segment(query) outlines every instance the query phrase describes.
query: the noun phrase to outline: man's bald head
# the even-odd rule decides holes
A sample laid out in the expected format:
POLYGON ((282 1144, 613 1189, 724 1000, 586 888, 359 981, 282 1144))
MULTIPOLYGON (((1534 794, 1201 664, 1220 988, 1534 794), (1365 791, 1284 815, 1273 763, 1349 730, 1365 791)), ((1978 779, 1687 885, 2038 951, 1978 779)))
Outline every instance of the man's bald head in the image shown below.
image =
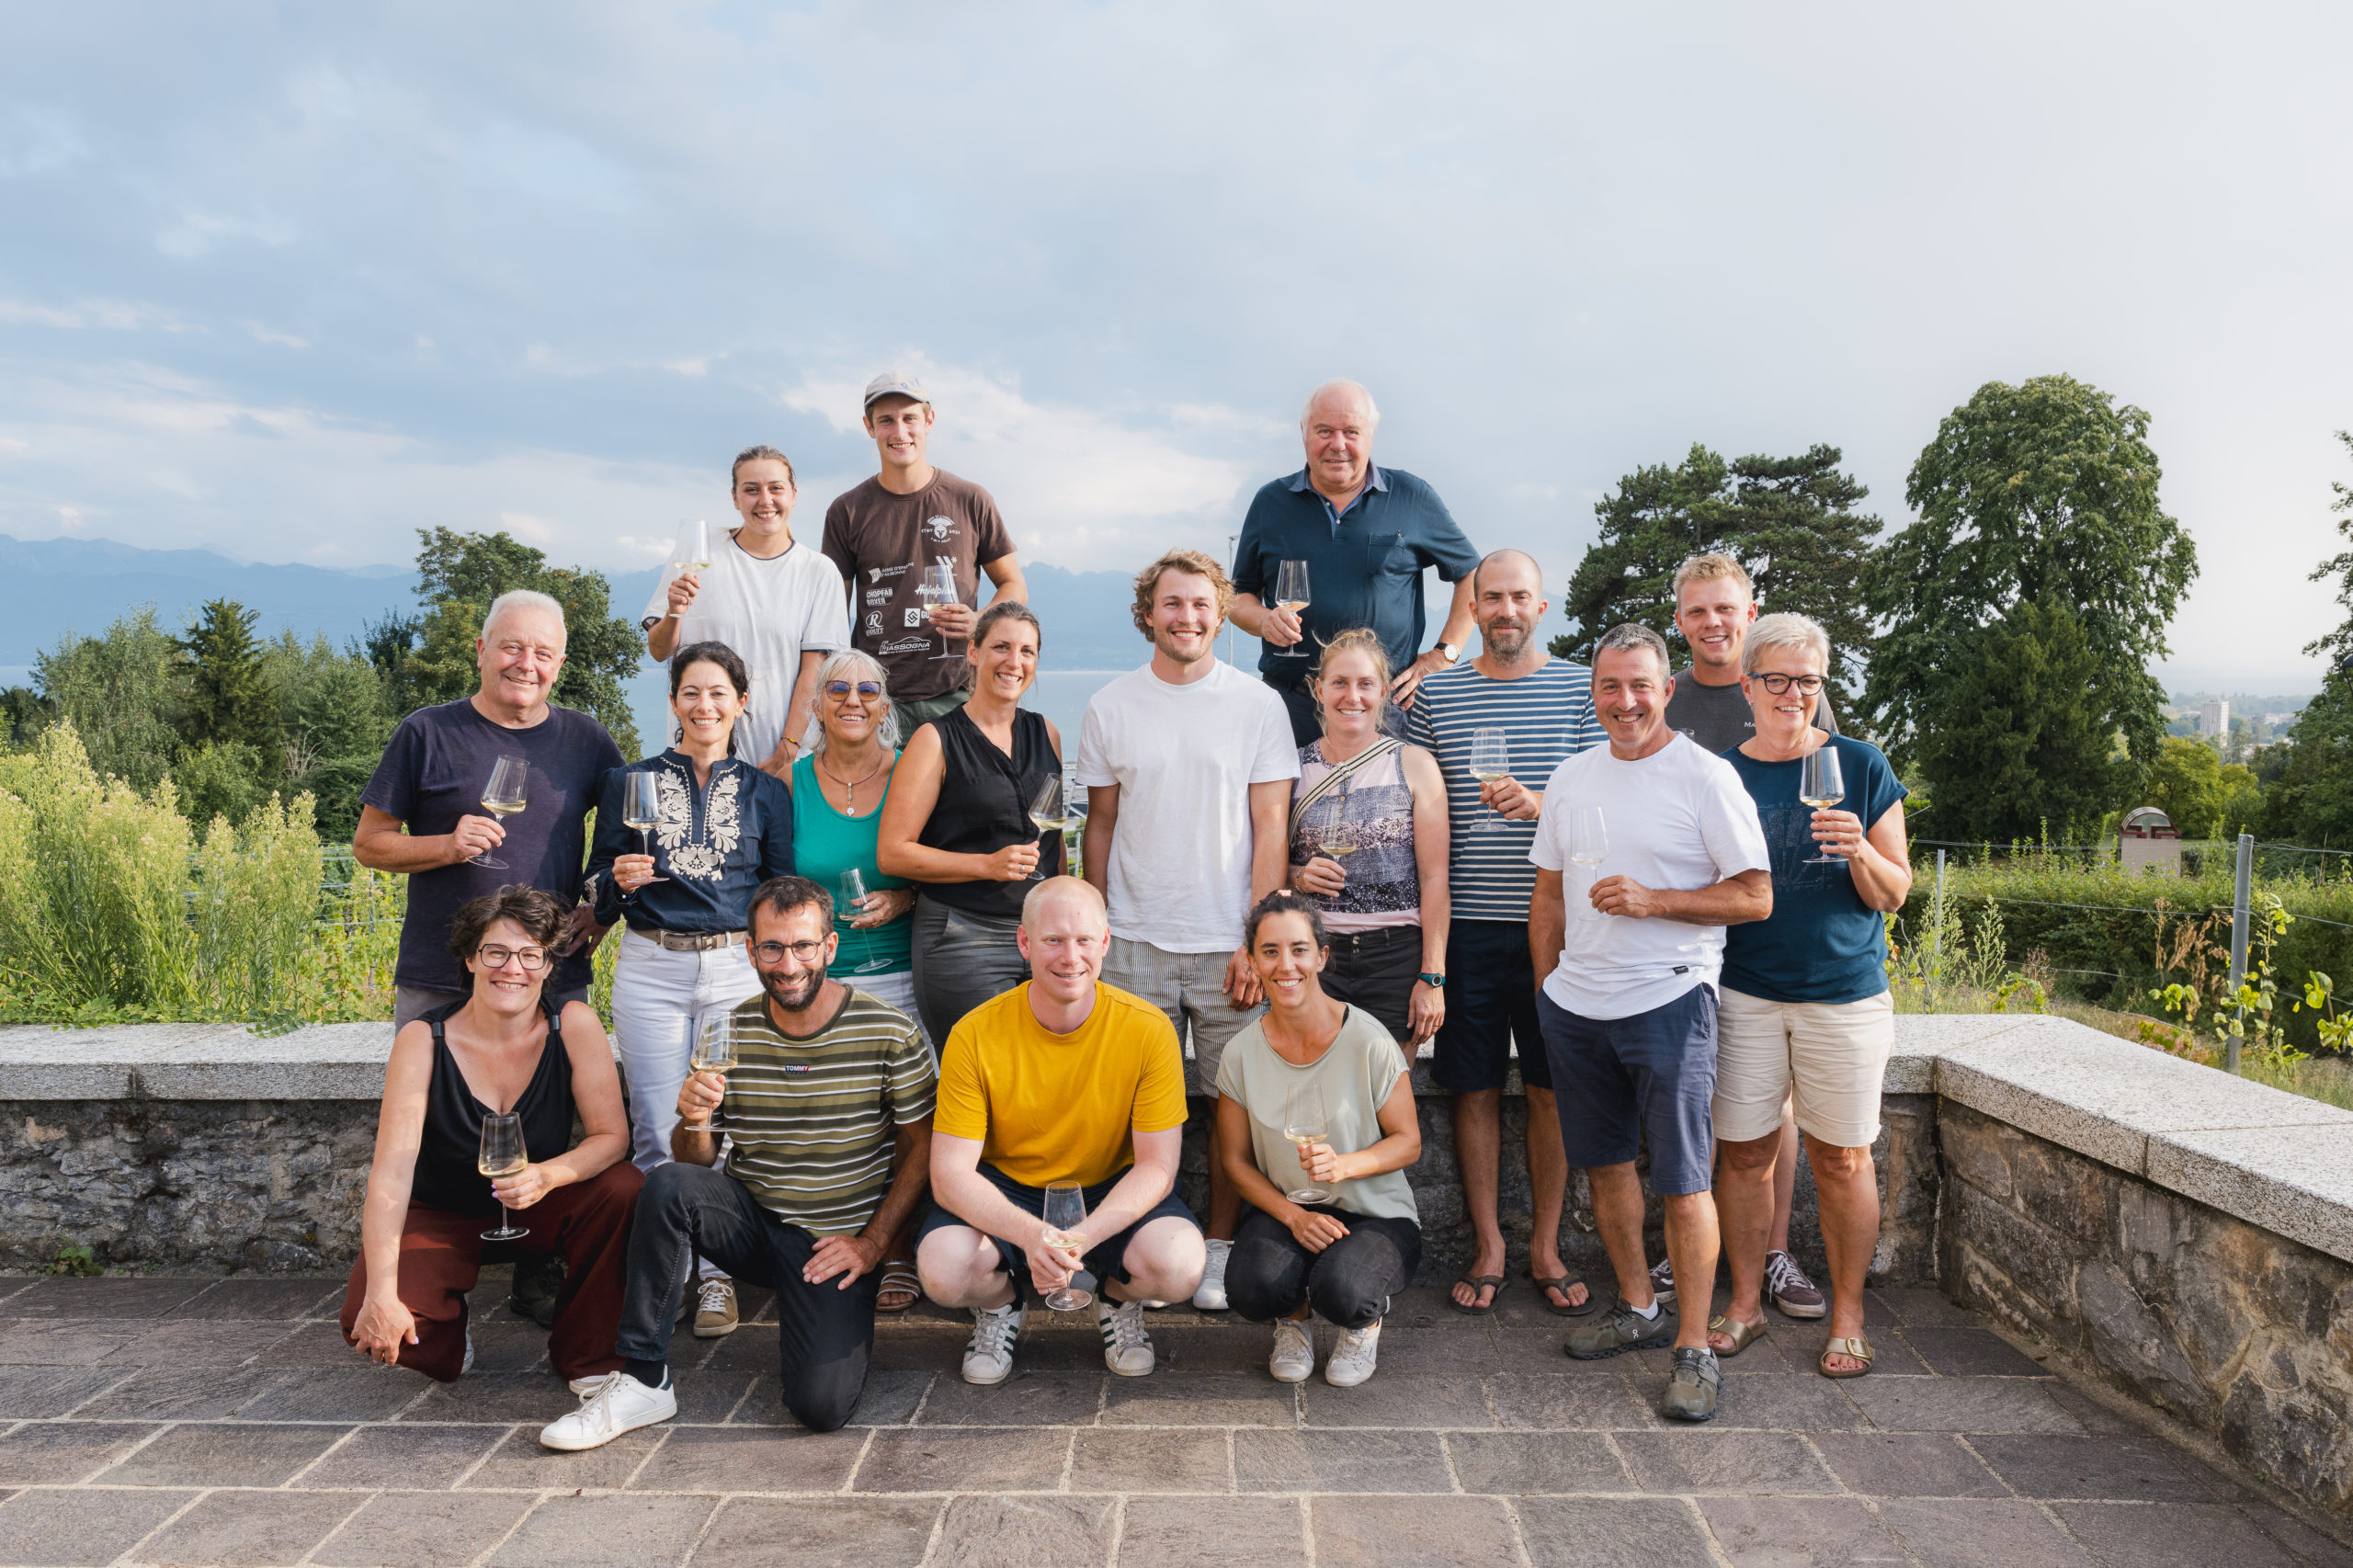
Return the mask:
POLYGON ((1482 637, 1483 667, 1494 673, 1496 667, 1523 669, 1543 663, 1542 648, 1534 639, 1549 606, 1543 596, 1540 567, 1529 554, 1508 547, 1493 551, 1481 560, 1472 578, 1472 610, 1482 637))
POLYGON ((1322 383, 1312 392, 1302 411, 1301 424, 1303 431, 1309 428, 1322 412, 1327 418, 1355 415, 1355 423, 1369 430, 1379 423, 1380 414, 1370 392, 1362 384, 1347 379, 1334 379, 1322 383))
POLYGON ((1472 590, 1475 600, 1491 574, 1499 586, 1505 583, 1523 583, 1541 594, 1541 572, 1539 563, 1527 552, 1513 548, 1502 548, 1490 552, 1481 560, 1472 575, 1472 590))
POLYGON ((1066 875, 1046 879, 1034 885, 1024 898, 1020 924, 1034 930, 1052 918, 1074 916, 1102 929, 1108 929, 1108 910, 1102 894, 1084 879, 1066 875))

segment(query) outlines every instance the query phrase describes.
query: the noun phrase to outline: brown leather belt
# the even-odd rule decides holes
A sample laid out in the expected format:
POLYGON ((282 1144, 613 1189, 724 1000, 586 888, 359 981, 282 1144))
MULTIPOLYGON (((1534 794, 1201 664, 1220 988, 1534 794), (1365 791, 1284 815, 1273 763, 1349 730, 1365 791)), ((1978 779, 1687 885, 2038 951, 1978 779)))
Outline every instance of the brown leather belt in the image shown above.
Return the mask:
POLYGON ((677 933, 660 928, 651 928, 639 933, 668 951, 707 951, 741 944, 747 938, 745 931, 704 933, 677 933))

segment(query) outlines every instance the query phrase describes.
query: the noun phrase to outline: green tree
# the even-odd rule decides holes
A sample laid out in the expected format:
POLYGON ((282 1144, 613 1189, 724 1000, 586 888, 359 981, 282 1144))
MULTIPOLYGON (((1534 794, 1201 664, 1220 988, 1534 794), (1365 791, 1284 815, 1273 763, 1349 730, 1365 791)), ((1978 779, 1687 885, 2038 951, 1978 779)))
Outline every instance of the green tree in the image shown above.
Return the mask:
POLYGON ((321 635, 305 646, 288 631, 266 648, 264 661, 277 709, 277 725, 283 741, 288 789, 313 796, 316 827, 322 838, 331 842, 348 838, 358 824, 360 793, 371 775, 394 722, 388 709, 385 685, 369 657, 358 646, 339 653, 321 635))
POLYGON ((1686 556, 1711 551, 1731 554, 1751 574, 1762 608, 1808 614, 1823 623, 1833 640, 1834 676, 1843 683, 1857 676, 1872 628, 1864 608, 1861 579, 1881 521, 1856 510, 1869 490, 1840 470, 1841 449, 1821 444, 1796 457, 1745 456, 1729 463, 1701 444, 1694 444, 1681 464, 1640 468, 1595 506, 1601 536, 1571 579, 1563 607, 1573 630, 1552 644, 1556 655, 1587 655, 1594 642, 1611 626, 1632 620, 1674 639, 1672 574, 1686 556))
POLYGON ((552 697, 556 702, 589 712, 603 723, 627 756, 637 756, 638 744, 625 684, 636 673, 642 650, 642 635, 631 622, 610 613, 608 582, 599 572, 548 567, 543 552, 501 534, 468 534, 438 528, 419 530, 419 597, 427 608, 407 634, 412 647, 400 647, 401 630, 381 624, 371 630, 370 654, 381 633, 395 712, 472 695, 481 683, 474 648, 483 613, 499 595, 519 588, 547 593, 563 607, 567 630, 566 659, 552 697))
POLYGON ((178 723, 187 701, 188 674, 176 640, 162 630, 152 604, 118 619, 101 638, 68 632, 55 647, 36 656, 35 682, 58 716, 74 724, 96 776, 119 778, 144 793, 164 780, 179 742, 178 723))
POLYGON ((2138 802, 2158 806, 2186 838, 2202 839, 2229 835, 2255 822, 2261 797, 2256 776, 2245 766, 2223 764, 2215 746, 2200 739, 2169 736, 2163 738, 2158 755, 2149 770, 2138 802))
POLYGON ((2074 835, 2094 833, 2132 782, 2133 765, 2115 754, 2114 686, 2138 670, 2120 671, 2095 648, 2083 624, 2064 604, 2019 603, 1991 627, 1969 631, 1946 662, 1946 697, 1918 744, 1919 766, 1935 805, 1923 832, 1938 839, 1998 843, 2039 839, 2046 827, 2063 842, 2082 842, 2074 835))
POLYGON ((261 647, 252 634, 256 614, 235 601, 219 598, 208 602, 176 644, 188 667, 188 698, 179 727, 186 745, 237 744, 266 753, 274 751, 278 737, 277 703, 263 665, 261 647))
MULTIPOLYGON (((2337 599, 2348 613, 2337 628, 2305 646, 2303 653, 2327 654, 2330 665, 2319 694, 2302 709, 2287 741, 2262 753, 2258 771, 2268 778, 2260 830, 2266 836, 2321 847, 2342 847, 2353 843, 2353 550, 2331 557, 2309 574, 2313 581, 2339 578, 2337 599)), ((2333 481, 2337 531, 2353 541, 2353 486, 2333 481)), ((2338 431, 2336 437, 2353 454, 2353 433, 2338 431)))
POLYGON ((1892 538, 1869 574, 1869 608, 1886 629, 1874 646, 1861 707, 1898 765, 1922 754, 1941 715, 1959 713, 1949 693, 1963 677, 1955 663, 1983 631, 2026 604, 2069 607, 2104 675, 2099 684, 2113 706, 2100 716, 2111 732, 2121 729, 2135 760, 2154 760, 2164 730, 2162 689, 2146 668, 2166 652, 2165 629, 2198 569, 2194 543, 2159 506, 2159 463, 2146 438, 2149 415, 2066 375, 2032 378, 2017 387, 1991 381, 1945 418, 1911 471, 1905 496, 1920 520, 1892 538))

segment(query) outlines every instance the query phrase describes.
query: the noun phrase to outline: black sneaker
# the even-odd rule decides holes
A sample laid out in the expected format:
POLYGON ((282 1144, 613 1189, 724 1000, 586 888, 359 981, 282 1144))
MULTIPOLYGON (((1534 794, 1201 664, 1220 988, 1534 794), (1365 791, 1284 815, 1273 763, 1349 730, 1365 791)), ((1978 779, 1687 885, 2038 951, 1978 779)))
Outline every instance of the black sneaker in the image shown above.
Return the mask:
POLYGON ((544 1329, 551 1329, 555 1319, 555 1302, 565 1278, 562 1256, 548 1253, 526 1253, 516 1258, 509 1308, 517 1316, 530 1319, 544 1329))
POLYGON ((1645 1319, 1619 1297, 1607 1315, 1573 1329, 1564 1343, 1565 1354, 1579 1359, 1600 1359, 1628 1351, 1670 1345, 1677 1332, 1676 1313, 1661 1306, 1654 1318, 1645 1319))

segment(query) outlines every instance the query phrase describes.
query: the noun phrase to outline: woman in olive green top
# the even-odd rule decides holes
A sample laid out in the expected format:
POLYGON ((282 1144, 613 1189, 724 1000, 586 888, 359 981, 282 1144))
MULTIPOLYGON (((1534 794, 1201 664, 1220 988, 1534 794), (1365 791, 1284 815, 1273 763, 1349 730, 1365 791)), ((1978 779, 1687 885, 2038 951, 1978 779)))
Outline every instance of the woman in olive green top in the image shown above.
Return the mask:
POLYGON ((1225 1274, 1231 1308, 1246 1320, 1276 1324, 1268 1370, 1280 1381, 1302 1381, 1313 1370, 1310 1315, 1318 1312, 1342 1330, 1324 1373, 1335 1387, 1362 1383, 1375 1369, 1380 1327, 1392 1296, 1410 1282, 1421 1255, 1417 1210, 1404 1170, 1420 1157, 1420 1138, 1410 1078, 1390 1032, 1366 1012, 1329 998, 1317 979, 1329 956, 1329 938, 1312 902, 1292 889, 1278 889, 1253 908, 1245 929, 1248 958, 1265 990, 1269 1010, 1229 1041, 1217 1079, 1219 1145, 1227 1174, 1250 1207, 1238 1230, 1225 1274), (1291 1130, 1321 1131, 1315 1142, 1294 1145, 1291 1130))

